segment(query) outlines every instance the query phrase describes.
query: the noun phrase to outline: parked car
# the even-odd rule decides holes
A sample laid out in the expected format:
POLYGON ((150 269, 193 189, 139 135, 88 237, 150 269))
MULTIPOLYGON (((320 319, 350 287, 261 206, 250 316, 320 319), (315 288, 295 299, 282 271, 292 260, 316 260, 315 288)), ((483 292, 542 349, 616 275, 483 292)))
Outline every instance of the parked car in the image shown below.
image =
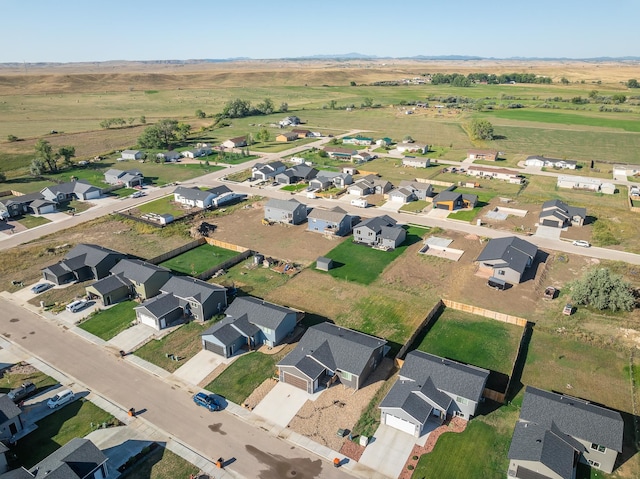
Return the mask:
POLYGON ((141 191, 137 191, 130 195, 130 198, 139 198, 144 196, 145 194, 145 193, 141 191))
POLYGON ((31 292, 35 294, 38 294, 43 292, 51 288, 53 285, 49 283, 39 283, 37 284, 31 288, 31 292))
POLYGON ((590 243, 584 240, 575 240, 571 243, 575 246, 585 247, 589 247, 591 246, 590 243))
POLYGON ((81 310, 86 307, 87 303, 87 301, 83 299, 79 300, 74 301, 66 306, 66 310, 70 312, 75 313, 81 310))
POLYGON ((26 382, 17 388, 11 390, 7 395, 13 402, 17 404, 31 395, 36 392, 37 388, 32 382, 26 382))
POLYGON ((194 403, 198 405, 206 408, 210 411, 217 411, 221 408, 219 403, 214 394, 208 395, 202 392, 196 394, 193 398, 194 403))
POLYGON ((58 393, 47 401, 47 405, 50 409, 54 409, 71 401, 75 399, 75 395, 71 389, 67 389, 58 393))

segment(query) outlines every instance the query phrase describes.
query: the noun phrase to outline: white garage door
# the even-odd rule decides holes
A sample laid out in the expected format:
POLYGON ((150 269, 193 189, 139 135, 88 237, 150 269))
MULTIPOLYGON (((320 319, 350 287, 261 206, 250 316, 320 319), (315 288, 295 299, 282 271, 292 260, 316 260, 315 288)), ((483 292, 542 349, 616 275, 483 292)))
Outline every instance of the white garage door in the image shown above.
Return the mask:
POLYGON ((412 435, 415 435, 416 429, 415 425, 407 421, 389 414, 386 414, 386 425, 390 426, 412 435))
POLYGON ((147 315, 141 314, 140 313, 139 318, 141 323, 154 328, 157 328, 156 323, 154 318, 147 315))

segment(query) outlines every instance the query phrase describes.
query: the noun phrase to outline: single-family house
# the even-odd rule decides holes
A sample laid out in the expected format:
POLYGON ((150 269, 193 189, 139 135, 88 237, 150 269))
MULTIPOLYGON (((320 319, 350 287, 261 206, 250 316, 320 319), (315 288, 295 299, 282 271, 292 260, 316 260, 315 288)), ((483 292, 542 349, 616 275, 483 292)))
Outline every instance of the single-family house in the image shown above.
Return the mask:
POLYGON ((358 150, 336 147, 324 147, 323 150, 327 153, 330 158, 334 159, 338 159, 344 161, 351 161, 352 157, 358 154, 358 150))
POLYGON ((433 199, 433 207, 439 209, 445 209, 452 211, 459 209, 474 208, 478 201, 477 195, 469 194, 463 194, 447 189, 436 195, 433 199))
POLYGON ((482 400, 485 387, 490 372, 485 369, 447 359, 420 351, 414 350, 407 354, 396 381, 380 404, 381 416, 381 423, 390 426, 417 437, 421 436, 428 421, 434 421, 440 426, 446 419, 454 416, 468 420, 475 415, 479 404, 482 400))
POLYGON ((101 279, 107 276, 116 263, 125 258, 125 254, 96 245, 90 244, 78 244, 66 254, 60 262, 42 269, 43 279, 59 285, 72 281, 83 281, 91 279, 101 279))
POLYGON ((302 129, 292 129, 292 133, 295 133, 299 139, 301 139, 309 137, 314 137, 314 136, 310 130, 302 129))
POLYGON ((7 219, 31 213, 38 214, 44 214, 56 212, 56 202, 45 199, 41 192, 37 192, 12 197, 7 199, 0 200, 0 219, 7 219))
POLYGON ((240 136, 242 137, 237 137, 229 139, 223 142, 222 145, 224 148, 228 148, 230 149, 243 147, 247 146, 247 140, 245 136, 240 136))
POLYGON ((568 206, 566 203, 556 199, 557 200, 550 200, 543 203, 542 210, 539 217, 539 221, 540 225, 562 228, 570 226, 582 226, 586 217, 586 209, 584 208, 568 206))
POLYGON ((377 140, 376 140, 375 144, 380 147, 386 147, 390 146, 393 142, 391 138, 385 137, 384 137, 377 140))
POLYGON ((405 167, 421 168, 425 168, 430 167, 431 159, 427 158, 418 158, 409 156, 405 156, 402 161, 402 166, 405 167))
POLYGON ((425 154, 428 152, 429 148, 428 144, 403 142, 396 144, 396 148, 399 153, 418 153, 425 154))
POLYGON ((101 302, 103 306, 108 306, 130 298, 133 296, 133 283, 121 274, 112 274, 103 278, 98 280, 85 288, 87 295, 90 299, 97 299, 101 302))
POLYGON ((0 441, 5 441, 10 442, 12 437, 19 433, 23 429, 23 425, 21 417, 22 410, 11 400, 7 394, 2 394, 0 397, 0 441))
POLYGON ((169 151, 163 152, 157 154, 156 157, 157 158, 165 162, 179 162, 182 155, 180 152, 173 150, 169 151))
POLYGON ((132 161, 144 159, 146 156, 144 152, 139 150, 123 150, 121 153, 121 158, 124 160, 134 160, 132 161))
POLYGON ((608 182, 603 182, 600 187, 600 192, 604 194, 610 194, 612 195, 616 193, 617 189, 615 184, 608 182))
POLYGON ((252 168, 252 180, 261 180, 265 181, 273 178, 280 173, 284 172, 287 168, 285 164, 280 161, 274 161, 266 164, 260 163, 256 163, 252 168))
POLYGON ((170 293, 162 293, 144 302, 139 306, 135 307, 136 318, 139 323, 149 326, 157 330, 161 330, 183 319, 186 315, 177 297, 170 293))
POLYGON ((391 190, 394 186, 388 181, 383 179, 376 175, 371 174, 361 178, 347 188, 348 194, 356 196, 364 196, 372 194, 385 194, 391 190))
POLYGON ((316 177, 318 173, 318 170, 310 166, 304 164, 300 164, 289 168, 275 176, 276 181, 281 184, 294 184, 300 182, 307 182, 316 177))
POLYGON ((227 306, 227 290, 225 287, 187 276, 171 276, 167 282, 159 288, 162 293, 171 294, 177 298, 185 316, 201 321, 209 320, 213 316, 222 312, 227 306))
POLYGON ((116 276, 120 275, 132 284, 132 294, 137 298, 144 300, 151 298, 157 295, 161 292, 161 287, 168 281, 171 276, 171 271, 163 267, 155 265, 136 259, 123 259, 110 269, 111 274, 116 276))
POLYGON ((337 236, 344 236, 350 233, 352 226, 352 217, 344 210, 336 206, 332 209, 314 208, 308 215, 308 231, 337 236))
POLYGON ((232 193, 231 189, 225 185, 221 185, 208 189, 207 191, 214 195, 215 198, 219 197, 226 194, 232 193))
POLYGON ((299 117, 295 116, 288 116, 283 119, 283 120, 279 121, 279 125, 282 129, 282 127, 291 126, 296 126, 302 123, 299 117))
POLYGON ((254 297, 245 296, 236 298, 226 310, 226 317, 212 326, 201 334, 203 349, 211 351, 226 358, 231 356, 246 346, 250 349, 264 344, 271 347, 275 346, 283 342, 293 331, 297 325, 298 312, 289 308, 271 303, 254 297))
POLYGON ((373 144, 374 142, 372 138, 360 136, 350 137, 352 136, 346 136, 342 138, 342 143, 346 145, 369 146, 373 144))
POLYGON ((264 219, 275 222, 296 225, 302 223, 307 217, 307 206, 294 199, 284 200, 273 198, 264 205, 264 219))
POLYGON ((29 211, 35 214, 40 215, 51 213, 57 212, 57 206, 55 202, 47 200, 43 198, 36 198, 28 204, 29 211))
POLYGON ((363 163, 372 160, 372 155, 365 151, 361 151, 351 157, 352 162, 357 163, 363 163))
POLYGON ((573 160, 569 160, 549 158, 542 156, 533 155, 526 158, 525 163, 526 166, 554 168, 557 169, 568 169, 575 170, 577 166, 577 161, 573 160))
POLYGON ((289 142, 294 141, 298 139, 298 135, 296 132, 290 131, 292 132, 284 132, 277 135, 275 139, 278 142, 289 142))
POLYGON ((57 203, 62 203, 71 201, 75 199, 84 201, 99 198, 102 194, 102 190, 81 179, 78 180, 50 186, 43 189, 41 193, 44 199, 57 203))
POLYGON ((558 176, 557 181, 557 187, 562 188, 576 189, 593 191, 595 192, 599 192, 601 188, 602 184, 601 180, 596 178, 584 177, 569 175, 565 175, 563 176, 558 176))
POLYGON ((504 180, 514 184, 522 184, 525 178, 516 171, 504 168, 496 168, 474 165, 472 165, 467 168, 467 175, 483 178, 504 180))
POLYGON ((416 181, 402 180, 399 185, 400 188, 404 188, 410 190, 413 194, 418 200, 425 200, 433 196, 433 186, 429 183, 425 183, 416 181))
POLYGON ((354 227, 353 240, 355 242, 382 249, 393 250, 402 244, 406 238, 406 230, 397 224, 396 220, 386 215, 363 220, 354 227))
POLYGON ((344 385, 353 389, 358 390, 364 385, 367 378, 381 362, 384 356, 384 348, 387 341, 327 322, 323 322, 309 328, 300 340, 296 348, 278 363, 279 377, 280 381, 302 389, 311 394, 315 392, 322 386, 328 386, 338 380, 344 385))
POLYGON ((536 246, 526 241, 514 236, 510 237, 491 239, 476 259, 479 270, 504 281, 516 284, 520 283, 525 270, 532 266, 538 250, 536 246))
POLYGON ((309 187, 322 190, 334 187, 341 189, 343 189, 354 182, 353 181, 351 174, 326 171, 320 171, 317 176, 310 181, 309 187))
POLYGON ((22 467, 1 475, 0 479, 104 479, 110 475, 106 463, 108 459, 106 455, 88 439, 82 438, 74 438, 28 470, 22 467))
POLYGON ((476 160, 487 161, 496 161, 499 154, 497 150, 485 149, 470 149, 467 153, 467 159, 474 161, 476 160))
POLYGON ((636 176, 640 175, 640 166, 636 165, 614 165, 612 171, 614 179, 618 177, 623 177, 636 176))
POLYGON ((202 208, 210 208, 216 195, 207 190, 202 190, 197 187, 190 187, 178 186, 174 191, 174 201, 191 207, 202 208))
POLYGON ((184 158, 194 159, 199 157, 204 156, 200 149, 194 148, 196 149, 191 149, 185 150, 181 152, 181 156, 184 158))
POLYGON ((593 468, 609 473, 613 471, 618 454, 622 452, 624 428, 624 423, 620 413, 591 403, 582 399, 539 389, 527 385, 522 402, 519 419, 516 425, 508 454, 509 464, 508 477, 524 479, 535 478, 572 479, 576 478, 576 467, 578 462, 588 464, 593 468))
POLYGON ((104 181, 111 185, 123 185, 128 188, 132 188, 138 186, 142 186, 144 181, 144 175, 138 170, 126 170, 126 171, 115 169, 109 169, 104 174, 104 181))
POLYGON ((417 200, 417 197, 414 195, 412 190, 404 187, 399 187, 390 191, 388 194, 389 201, 396 203, 405 204, 417 200))

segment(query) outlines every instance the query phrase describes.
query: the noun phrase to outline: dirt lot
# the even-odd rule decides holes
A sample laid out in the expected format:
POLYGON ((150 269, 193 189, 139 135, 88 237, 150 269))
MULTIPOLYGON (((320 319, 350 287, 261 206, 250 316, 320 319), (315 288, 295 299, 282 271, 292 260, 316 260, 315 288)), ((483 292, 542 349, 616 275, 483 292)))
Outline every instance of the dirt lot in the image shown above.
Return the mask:
POLYGON ((340 449, 346 439, 336 435, 339 428, 351 430, 358 420, 362 412, 382 385, 389 376, 393 368, 392 359, 386 358, 368 379, 365 386, 357 391, 346 387, 340 384, 336 384, 324 391, 316 401, 307 401, 288 425, 288 427, 301 434, 336 451, 340 449))
POLYGON ((249 208, 237 210, 233 215, 217 217, 211 220, 217 227, 212 238, 232 243, 252 249, 265 255, 279 259, 309 264, 335 247, 343 238, 328 239, 320 234, 308 232, 306 223, 294 226, 282 225, 267 226, 262 224, 264 202, 260 201, 252 204, 249 208))
POLYGON ((535 225, 538 221, 541 208, 541 204, 521 203, 516 200, 508 203, 501 202, 499 196, 491 200, 488 205, 483 208, 479 216, 485 224, 497 229, 512 231, 527 232, 535 233, 536 227, 535 225), (486 213, 496 208, 500 207, 520 209, 529 211, 526 216, 521 217, 510 215, 504 220, 497 220, 486 218, 486 213))

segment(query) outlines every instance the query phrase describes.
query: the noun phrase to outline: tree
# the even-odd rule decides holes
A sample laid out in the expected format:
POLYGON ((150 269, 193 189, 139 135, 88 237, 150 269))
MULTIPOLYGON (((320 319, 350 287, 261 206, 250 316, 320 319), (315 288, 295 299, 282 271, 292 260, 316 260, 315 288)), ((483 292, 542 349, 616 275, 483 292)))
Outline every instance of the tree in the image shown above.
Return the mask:
POLYGON ((251 112, 251 102, 240 99, 236 99, 230 101, 226 103, 220 115, 219 114, 220 118, 240 118, 248 116, 251 112))
POLYGON ((268 129, 264 128, 262 128, 256 135, 256 140, 265 143, 269 141, 271 137, 271 135, 268 129))
POLYGON ((134 117, 129 117, 128 119, 128 123, 129 125, 133 125, 133 124, 136 120, 136 118, 134 117))
POLYGON ((640 84, 637 79, 630 79, 629 81, 628 79, 627 86, 629 88, 640 88, 640 84))
POLYGON ((47 169, 51 172, 56 172, 58 168, 56 155, 54 155, 52 147, 48 141, 41 139, 35 144, 36 158, 43 161, 47 169))
POLYGON ((17 136, 10 134, 7 136, 7 140, 10 142, 14 142, 18 141, 19 138, 17 136))
POLYGON ((139 138, 137 143, 143 148, 163 148, 170 150, 173 143, 177 141, 178 123, 176 120, 164 119, 154 125, 147 127, 139 138))
POLYGON ((287 112, 289 107, 287 102, 282 102, 280 106, 280 111, 284 113, 287 112))
POLYGON ((337 101, 332 99, 332 100, 329 101, 329 107, 332 111, 333 110, 336 108, 337 101))
POLYGON ((373 103, 373 99, 369 97, 365 97, 363 101, 363 106, 368 108, 372 107, 373 103))
POLYGON ((581 279, 577 280, 570 284, 571 296, 574 302, 591 306, 597 309, 602 310, 608 309, 614 312, 619 310, 626 311, 631 311, 635 305, 635 298, 630 285, 623 280, 622 276, 613 274, 608 268, 593 268, 585 273, 581 279))
POLYGON ((350 86, 354 87, 356 86, 356 82, 354 81, 350 81, 350 86))
POLYGON ((191 125, 183 123, 178 123, 177 127, 176 128, 176 135, 179 140, 183 141, 187 139, 191 131, 191 125))
POLYGON ((405 135, 402 141, 405 143, 413 143, 414 141, 414 139, 409 135, 405 135))
POLYGON ((100 127, 104 129, 107 129, 111 127, 112 121, 111 119, 107 119, 100 122, 100 127))
POLYGON ((624 94, 621 94, 619 93, 612 96, 612 100, 616 103, 620 104, 625 102, 627 98, 624 94))
POLYGON ((589 96, 590 99, 596 99, 598 95, 599 91, 594 89, 590 91, 589 96))
POLYGON ((195 115, 196 117, 201 119, 206 118, 206 113, 200 109, 199 109, 195 111, 195 115))
POLYGON ((63 164, 66 166, 71 166, 72 162, 71 163, 71 158, 75 157, 75 147, 71 146, 63 146, 58 149, 56 156, 58 158, 63 158, 63 164))
POLYGON ((482 119, 473 119, 470 124, 470 130, 472 139, 481 140, 492 140, 494 136, 494 132, 493 125, 489 121, 482 119))
POLYGON ((140 115, 139 122, 142 124, 146 124, 146 118, 143 114, 141 117, 140 115))
POLYGON ((270 115, 271 114, 275 111, 275 107, 273 102, 270 98, 266 98, 263 102, 259 103, 256 107, 259 113, 266 115, 270 115))
POLYGON ((33 176, 39 176, 43 173, 45 168, 45 164, 43 160, 36 158, 37 159, 33 159, 30 165, 30 174, 33 176))
POLYGON ((570 83, 568 79, 566 77, 562 77, 561 80, 560 80, 563 85, 568 85, 570 83))

